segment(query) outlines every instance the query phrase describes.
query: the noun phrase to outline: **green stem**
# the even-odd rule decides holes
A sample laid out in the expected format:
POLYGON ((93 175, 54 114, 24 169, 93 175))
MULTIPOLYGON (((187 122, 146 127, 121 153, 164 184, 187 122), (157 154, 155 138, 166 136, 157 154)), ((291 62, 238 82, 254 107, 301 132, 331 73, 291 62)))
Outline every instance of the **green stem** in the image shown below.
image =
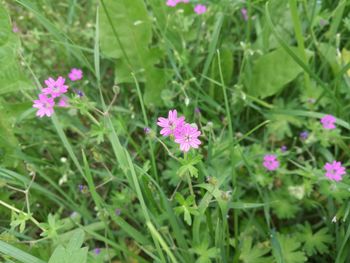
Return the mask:
MULTIPOLYGON (((299 18, 298 15, 298 11, 297 4, 296 0, 287 0, 289 1, 290 9, 294 26, 294 29, 298 45, 299 54, 300 54, 302 59, 305 64, 308 64, 307 58, 305 50, 304 40, 303 36, 301 23, 299 18)), ((311 86, 310 77, 306 71, 304 71, 304 75, 305 87, 308 91, 311 91, 311 86)))
MULTIPOLYGON (((148 120, 144 104, 143 99, 139 85, 134 73, 132 73, 132 76, 135 82, 136 87, 140 103, 143 115, 144 120, 146 127, 150 127, 149 126, 148 120)), ((149 150, 151 158, 152 166, 155 177, 157 182, 159 183, 159 178, 156 164, 155 160, 154 149, 151 139, 149 136, 147 136, 148 140, 149 150)))
POLYGON ((43 231, 45 231, 45 229, 41 227, 39 222, 34 218, 30 215, 20 210, 13 206, 12 206, 1 200, 0 201, 0 205, 1 205, 17 213, 22 214, 29 218, 30 222, 31 221, 39 228, 43 231))
MULTIPOLYGON (((221 63, 220 51, 218 50, 217 49, 218 60, 218 64, 220 76, 221 84, 223 92, 225 103, 226 115, 228 119, 228 123, 230 142, 231 145, 234 145, 234 141, 233 126, 230 110, 229 103, 226 90, 226 86, 224 80, 222 72, 221 63)), ((238 211, 234 209, 233 214, 233 219, 235 243, 236 247, 237 248, 238 248, 239 238, 238 227, 238 211)), ((232 176, 232 188, 234 189, 236 185, 236 176, 234 168, 235 167, 234 154, 234 147, 231 147, 231 151, 230 152, 231 156, 232 176)), ((237 249, 236 249, 236 253, 238 253, 238 249, 237 249)), ((226 227, 228 227, 227 224, 227 220, 226 223, 226 227)), ((234 260, 234 262, 239 262, 236 260, 234 260)), ((227 237, 227 240, 229 240, 229 237, 227 237)))

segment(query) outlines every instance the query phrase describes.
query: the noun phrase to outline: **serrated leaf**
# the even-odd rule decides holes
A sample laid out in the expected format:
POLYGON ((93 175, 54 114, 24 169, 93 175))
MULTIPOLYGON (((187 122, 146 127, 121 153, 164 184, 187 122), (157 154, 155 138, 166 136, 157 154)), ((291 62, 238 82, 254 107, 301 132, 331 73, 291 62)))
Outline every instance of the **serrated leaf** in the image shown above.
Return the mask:
POLYGON ((332 244, 333 238, 332 236, 328 234, 328 232, 327 228, 323 228, 318 231, 314 233, 313 232, 309 223, 307 223, 304 225, 298 227, 302 230, 301 231, 298 235, 299 240, 303 242, 304 244, 303 248, 308 256, 311 256, 318 253, 323 254, 329 251, 328 245, 332 244))
POLYGON ((282 234, 277 234, 277 238, 281 249, 281 253, 283 257, 285 263, 301 263, 306 262, 307 259, 303 251, 301 251, 301 243, 298 241, 296 237, 284 235, 282 234))
POLYGON ((240 261, 241 259, 243 263, 269 263, 272 261, 271 257, 263 257, 270 252, 270 248, 255 245, 254 247, 252 241, 253 241, 252 237, 249 237, 249 236, 244 238, 243 243, 240 254, 240 261))

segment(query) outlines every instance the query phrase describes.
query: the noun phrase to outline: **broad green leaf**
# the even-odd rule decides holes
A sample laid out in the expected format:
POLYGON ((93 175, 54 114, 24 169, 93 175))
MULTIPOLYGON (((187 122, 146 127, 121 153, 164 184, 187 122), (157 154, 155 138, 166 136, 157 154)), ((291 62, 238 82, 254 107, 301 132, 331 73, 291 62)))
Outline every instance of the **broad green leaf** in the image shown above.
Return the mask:
MULTIPOLYGON (((247 79, 246 83, 249 93, 252 94, 257 95, 262 98, 268 97, 274 95, 282 90, 285 86, 287 84, 296 78, 303 70, 281 47, 260 57, 256 60, 253 66, 252 74, 251 78, 247 79)), ((294 47, 290 47, 296 54, 299 51, 294 47)))
POLYGON ((66 247, 62 245, 57 246, 50 258, 49 263, 69 263, 74 262, 85 263, 87 260, 88 247, 83 248, 81 248, 82 245, 84 240, 85 234, 83 230, 79 229, 77 229, 72 237, 66 247))
POLYGON ((141 82, 145 82, 146 85, 144 99, 146 104, 152 104, 157 105, 162 104, 161 93, 166 81, 166 71, 154 66, 159 60, 161 52, 157 49, 149 47, 152 40, 152 30, 151 21, 146 8, 144 0, 136 0, 132 1, 124 0, 117 1, 111 0, 105 0, 104 3, 107 11, 111 19, 115 31, 114 32, 104 8, 100 8, 100 36, 101 50, 105 56, 116 59, 115 70, 115 79, 116 83, 134 82, 131 73, 135 73, 137 79, 141 82))

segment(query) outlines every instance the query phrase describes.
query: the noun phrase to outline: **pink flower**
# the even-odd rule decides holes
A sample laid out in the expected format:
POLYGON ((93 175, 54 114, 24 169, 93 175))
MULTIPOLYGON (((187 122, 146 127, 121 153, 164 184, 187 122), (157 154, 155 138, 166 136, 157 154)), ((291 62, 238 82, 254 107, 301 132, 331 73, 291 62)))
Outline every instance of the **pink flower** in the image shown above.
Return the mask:
POLYGON ((79 80, 83 78, 83 73, 81 69, 72 68, 71 71, 68 76, 71 81, 75 81, 79 80))
POLYGON ((60 98, 60 99, 57 105, 59 106, 57 107, 62 107, 66 108, 64 107, 69 107, 68 99, 67 97, 64 97, 60 98))
POLYGON ((63 85, 65 84, 65 80, 63 77, 59 76, 57 80, 54 80, 54 79, 50 77, 49 79, 45 80, 45 84, 48 86, 46 88, 42 89, 42 93, 46 95, 50 95, 54 98, 58 97, 63 94, 67 92, 68 88, 68 86, 67 85, 63 85))
POLYGON ((326 116, 322 117, 320 121, 323 127, 323 128, 328 129, 335 129, 336 127, 334 123, 336 122, 336 118, 334 116, 330 115, 324 115, 326 116))
POLYGON ((329 178, 331 180, 338 181, 342 180, 342 175, 346 174, 345 167, 342 166, 341 162, 333 161, 333 163, 327 163, 324 165, 324 169, 326 170, 325 176, 329 178))
POLYGON ((178 118, 177 115, 177 111, 175 110, 170 110, 168 114, 168 118, 159 117, 158 120, 157 125, 163 128, 160 132, 161 135, 166 136, 172 135, 174 134, 174 130, 179 126, 183 125, 184 123, 185 117, 182 116, 178 118))
POLYGON ((39 94, 38 98, 40 99, 32 101, 34 102, 33 107, 38 109, 36 116, 38 116, 41 118, 46 115, 46 116, 50 117, 54 112, 53 106, 54 108, 55 103, 53 98, 48 98, 47 95, 43 94, 39 94))
POLYGON ((194 9, 195 13, 199 14, 199 15, 204 13, 208 10, 207 9, 205 5, 197 4, 199 5, 196 5, 194 9))
POLYGON ((241 14, 242 14, 244 20, 247 21, 248 19, 248 12, 246 8, 242 8, 241 10, 241 14))
POLYGON ((13 33, 18 33, 20 31, 16 23, 14 23, 12 29, 13 33))
POLYGON ((181 0, 167 0, 167 1, 166 5, 171 7, 175 7, 180 1, 181 0))
POLYGON ((187 123, 184 124, 184 125, 177 128, 175 134, 175 142, 179 144, 180 144, 180 150, 184 152, 188 152, 189 151, 191 147, 197 149, 201 143, 201 141, 197 138, 199 137, 201 133, 198 129, 197 127, 194 127, 187 123))
POLYGON ((279 161, 278 161, 276 156, 274 155, 272 155, 268 154, 264 156, 263 166, 267 169, 267 170, 272 171, 276 170, 279 166, 279 161))

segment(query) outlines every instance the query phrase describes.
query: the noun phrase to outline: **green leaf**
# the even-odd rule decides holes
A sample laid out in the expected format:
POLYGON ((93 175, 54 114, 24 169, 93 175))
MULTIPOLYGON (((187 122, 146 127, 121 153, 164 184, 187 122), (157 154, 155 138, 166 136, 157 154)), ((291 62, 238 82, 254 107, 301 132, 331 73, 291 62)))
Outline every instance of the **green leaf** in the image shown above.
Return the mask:
MULTIPOLYGON (((253 65, 252 76, 246 83, 249 93, 252 94, 257 95, 262 98, 268 97, 274 95, 282 90, 285 86, 287 84, 296 78, 303 71, 301 67, 290 57, 288 53, 281 48, 279 48, 262 56, 257 59, 253 65)), ((295 53, 299 53, 296 47, 290 47, 295 53)))
POLYGON ((182 165, 178 170, 176 174, 180 177, 186 176, 187 174, 191 176, 192 177, 198 177, 198 170, 194 165, 198 164, 201 161, 202 157, 201 155, 197 155, 193 157, 181 158, 179 159, 182 165))
POLYGON ((162 54, 159 49, 155 48, 151 49, 149 47, 152 41, 152 27, 150 18, 147 12, 146 6, 143 0, 136 0, 132 1, 124 0, 117 1, 111 0, 102 1, 107 9, 100 8, 100 37, 101 49, 104 55, 116 59, 115 76, 116 83, 134 82, 131 74, 134 72, 139 82, 145 82, 146 86, 144 98, 146 104, 160 105, 162 103, 161 96, 161 92, 166 82, 166 71, 154 66, 160 59, 162 54), (113 27, 111 25, 105 11, 107 11, 111 19, 113 27))
POLYGON ((57 246, 50 258, 49 263, 67 263, 74 262, 85 263, 87 260, 88 247, 83 248, 81 248, 82 245, 84 241, 85 235, 84 231, 80 229, 77 229, 72 237, 66 247, 62 245, 57 246))
MULTIPOLYGON (((19 39, 12 31, 9 16, 2 4, 0 2, 0 81, 0 96, 12 92, 17 92, 21 89, 30 88, 19 68, 19 65, 17 59, 17 53, 19 46, 19 39)), ((0 161, 3 166, 17 166, 18 162, 18 158, 15 156, 17 151, 19 151, 19 144, 14 134, 12 126, 13 123, 6 109, 7 107, 4 102, 6 100, 0 100, 0 161)))
POLYGON ((19 64, 17 60, 17 54, 20 43, 18 36, 12 32, 12 27, 10 22, 9 15, 1 3, 0 6, 0 62, 0 80, 1 84, 0 89, 0 95, 12 92, 18 92, 18 90, 31 89, 32 87, 24 76, 20 69, 19 64))
POLYGON ((218 257, 217 256, 219 255, 219 249, 215 247, 209 248, 209 243, 208 238, 205 238, 200 245, 195 246, 194 248, 190 249, 190 251, 198 255, 199 255, 199 257, 196 261, 196 263, 209 263, 213 262, 210 260, 218 257))
POLYGON ((194 197, 192 196, 187 197, 187 199, 184 198, 180 193, 176 193, 175 198, 178 202, 181 205, 179 206, 174 208, 175 212, 180 215, 181 214, 183 213, 184 215, 184 221, 189 225, 193 224, 192 223, 192 221, 191 214, 195 215, 199 215, 198 214, 197 208, 194 208, 193 206, 195 202, 194 197))
POLYGON ((19 249, 7 243, 0 240, 0 254, 2 254, 10 256, 19 261, 23 263, 43 263, 45 262, 41 260, 19 249))
POLYGON ((244 238, 243 243, 240 254, 240 261, 241 259, 243 263, 267 263, 272 262, 272 261, 271 257, 263 257, 270 252, 270 248, 264 247, 261 245, 257 245, 253 246, 252 241, 253 241, 252 237, 249 237, 249 236, 244 238))
POLYGON ((284 261, 282 262, 287 263, 299 263, 306 262, 307 259, 305 255, 301 250, 301 243, 297 241, 296 237, 279 234, 277 234, 277 238, 279 242, 281 250, 281 256, 282 254, 284 261))
POLYGON ((301 225, 298 227, 302 230, 301 231, 298 236, 299 240, 303 242, 304 244, 303 248, 308 256, 311 256, 318 253, 323 254, 329 251, 328 246, 333 243, 332 242, 333 240, 332 236, 327 233, 328 232, 327 228, 323 228, 318 231, 314 233, 313 232, 309 223, 304 224, 306 225, 301 225))

